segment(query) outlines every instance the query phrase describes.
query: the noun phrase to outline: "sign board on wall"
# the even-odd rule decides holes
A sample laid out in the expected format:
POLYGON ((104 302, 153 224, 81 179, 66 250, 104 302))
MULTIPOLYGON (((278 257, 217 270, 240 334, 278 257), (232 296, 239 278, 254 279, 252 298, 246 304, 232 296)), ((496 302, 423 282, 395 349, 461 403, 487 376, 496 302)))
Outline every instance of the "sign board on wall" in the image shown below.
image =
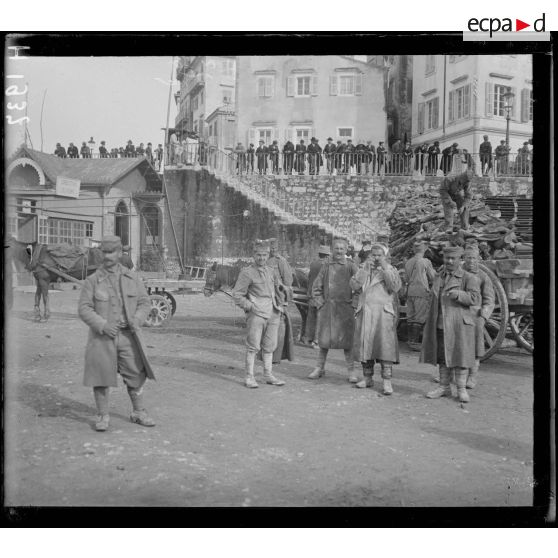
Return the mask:
POLYGON ((79 198, 80 188, 81 181, 74 179, 58 176, 56 183, 56 195, 66 197, 79 198))

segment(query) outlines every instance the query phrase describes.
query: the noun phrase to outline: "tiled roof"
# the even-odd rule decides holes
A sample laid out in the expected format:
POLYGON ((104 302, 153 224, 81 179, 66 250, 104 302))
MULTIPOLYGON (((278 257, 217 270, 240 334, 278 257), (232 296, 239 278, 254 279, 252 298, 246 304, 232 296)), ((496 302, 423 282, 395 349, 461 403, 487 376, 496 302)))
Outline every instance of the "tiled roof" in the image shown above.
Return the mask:
POLYGON ((80 180, 83 185, 112 185, 137 167, 144 165, 151 167, 145 158, 94 159, 60 158, 56 156, 31 149, 27 147, 21 147, 14 157, 28 157, 34 160, 41 168, 50 182, 55 183, 58 176, 80 180))

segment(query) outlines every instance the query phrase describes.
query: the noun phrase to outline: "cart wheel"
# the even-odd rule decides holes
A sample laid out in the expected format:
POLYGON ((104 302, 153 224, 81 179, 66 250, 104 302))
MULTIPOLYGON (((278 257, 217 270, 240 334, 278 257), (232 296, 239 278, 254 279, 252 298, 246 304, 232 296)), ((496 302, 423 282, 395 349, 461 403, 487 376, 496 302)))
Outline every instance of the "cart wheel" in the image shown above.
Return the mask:
POLYGON ((172 314, 170 305, 166 298, 160 295, 154 294, 150 295, 151 307, 150 313, 146 319, 145 325, 151 327, 159 327, 170 318, 172 314))
POLYGON ((520 312, 511 317, 510 322, 510 326, 515 338, 519 345, 530 353, 533 353, 534 349, 534 337, 533 332, 534 318, 532 312, 520 312))
POLYGON ((509 311, 506 293, 500 281, 493 271, 482 264, 479 264, 480 269, 484 271, 489 277, 493 285, 495 294, 495 305, 494 310, 491 316, 486 322, 484 327, 485 353, 480 359, 482 361, 486 360, 492 356, 500 347, 505 337, 509 318, 509 311))
POLYGON ((177 304, 175 299, 172 294, 166 291, 165 290, 162 294, 162 295, 169 303, 171 307, 171 309, 172 317, 175 313, 177 308, 177 304))

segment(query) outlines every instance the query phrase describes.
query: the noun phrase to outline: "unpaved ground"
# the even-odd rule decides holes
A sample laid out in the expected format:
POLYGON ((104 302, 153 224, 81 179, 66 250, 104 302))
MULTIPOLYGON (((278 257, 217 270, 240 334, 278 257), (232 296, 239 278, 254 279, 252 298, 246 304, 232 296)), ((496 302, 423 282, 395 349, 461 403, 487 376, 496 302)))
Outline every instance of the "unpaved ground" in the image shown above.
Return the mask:
POLYGON ((28 506, 530 506, 532 501, 532 362, 529 356, 515 353, 500 353, 483 364, 481 385, 472 393, 472 402, 462 408, 455 399, 427 400, 423 394, 434 386, 430 379, 433 368, 417 364, 417 353, 409 353, 402 343, 402 363, 395 368, 394 396, 384 398, 377 389, 356 390, 346 382, 341 351, 331 351, 327 375, 317 382, 306 379, 315 359, 314 350, 297 345, 297 362, 279 365, 275 370, 288 384, 281 388, 264 385, 253 391, 242 386, 243 335, 241 314, 223 294, 206 300, 202 294, 178 297, 178 310, 168 327, 144 330, 149 355, 159 380, 146 385, 146 403, 158 426, 142 428, 128 421, 129 405, 124 387, 111 390, 111 429, 104 434, 93 431, 94 406, 91 389, 81 386, 86 327, 76 316, 78 290, 66 290, 51 294, 52 318, 47 324, 32 322, 33 294, 16 292, 14 307, 5 329, 8 362, 5 372, 6 505, 28 506))

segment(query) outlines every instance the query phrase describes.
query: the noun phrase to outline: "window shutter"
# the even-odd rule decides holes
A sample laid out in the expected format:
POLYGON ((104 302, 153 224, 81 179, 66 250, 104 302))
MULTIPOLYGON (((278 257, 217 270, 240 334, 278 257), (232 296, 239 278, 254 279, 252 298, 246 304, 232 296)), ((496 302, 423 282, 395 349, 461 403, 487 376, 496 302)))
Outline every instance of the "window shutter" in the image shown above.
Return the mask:
POLYGON ((470 117, 471 109, 471 96, 470 91, 471 93, 471 88, 470 84, 469 84, 464 87, 463 104, 463 116, 464 118, 468 118, 470 117))
POLYGON ((517 117, 518 112, 517 110, 517 106, 519 102, 519 100, 517 94, 517 88, 515 87, 511 87, 511 91, 514 95, 511 113, 511 118, 515 120, 517 117))
POLYGON ((280 138, 279 133, 279 128, 275 127, 273 131, 274 135, 273 140, 277 140, 279 143, 280 138))
POLYGON ((433 111, 432 128, 434 129, 438 128, 439 118, 439 97, 436 97, 433 101, 433 111))
POLYGON ((494 88, 492 82, 486 82, 485 87, 485 101, 486 103, 485 110, 486 117, 493 116, 494 110, 493 106, 494 102, 494 88))
POLYGON ((424 132, 424 121, 425 103, 423 102, 418 104, 418 121, 417 125, 419 134, 424 132))
POLYGON ((289 76, 287 79, 287 96, 294 96, 295 94, 295 79, 297 79, 293 76, 289 76))
POLYGON ((311 92, 310 92, 312 96, 317 96, 318 94, 318 76, 312 76, 311 81, 311 92))
POLYGON ((530 89, 524 88, 521 92, 521 122, 528 122, 529 118, 529 111, 530 93, 530 89))
POLYGON ((448 122, 450 122, 454 121, 454 91, 450 91, 449 93, 448 114, 448 122))
POLYGON ((355 77, 355 95, 362 95, 363 78, 363 74, 362 73, 358 73, 355 77))
POLYGON ((257 93, 258 97, 263 97, 265 94, 265 84, 264 79, 260 77, 261 78, 257 78, 257 93))
POLYGON ((247 147, 249 147, 250 142, 251 143, 255 144, 255 140, 256 132, 255 128, 252 127, 248 129, 248 143, 247 147))
POLYGON ((291 127, 287 127, 285 131, 285 141, 292 141, 293 137, 293 128, 291 127))
POLYGON ((270 97, 274 97, 275 93, 275 77, 274 77, 269 80, 269 95, 270 97))
POLYGON ((337 94, 337 75, 333 74, 334 75, 330 75, 330 95, 336 96, 337 94))

